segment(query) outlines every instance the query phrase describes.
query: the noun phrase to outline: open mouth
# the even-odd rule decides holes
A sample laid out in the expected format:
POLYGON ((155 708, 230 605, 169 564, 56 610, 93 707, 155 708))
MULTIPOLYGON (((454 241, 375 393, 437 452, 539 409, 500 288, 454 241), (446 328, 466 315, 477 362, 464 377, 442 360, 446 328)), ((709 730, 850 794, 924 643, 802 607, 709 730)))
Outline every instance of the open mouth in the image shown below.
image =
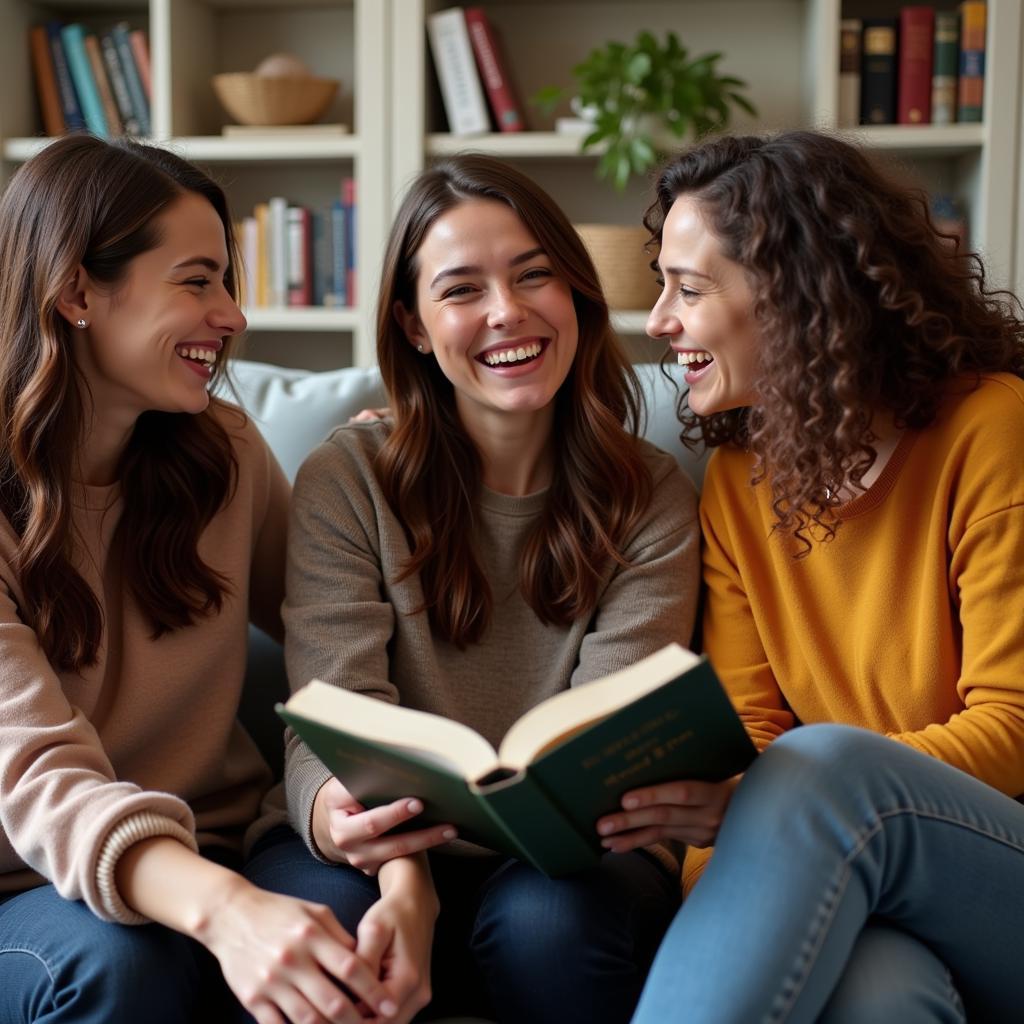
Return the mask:
POLYGON ((506 366, 522 366, 534 361, 542 354, 549 343, 545 340, 539 340, 516 346, 510 346, 506 348, 488 350, 475 358, 484 365, 494 368, 506 366))
POLYGON ((187 344, 180 344, 175 347, 176 354, 183 359, 206 369, 212 372, 217 358, 217 353, 215 349, 203 346, 191 346, 187 344))
POLYGON ((686 351, 677 353, 677 359, 678 365, 686 367, 688 372, 697 372, 704 369, 711 364, 714 360, 710 353, 702 350, 698 351, 686 351))

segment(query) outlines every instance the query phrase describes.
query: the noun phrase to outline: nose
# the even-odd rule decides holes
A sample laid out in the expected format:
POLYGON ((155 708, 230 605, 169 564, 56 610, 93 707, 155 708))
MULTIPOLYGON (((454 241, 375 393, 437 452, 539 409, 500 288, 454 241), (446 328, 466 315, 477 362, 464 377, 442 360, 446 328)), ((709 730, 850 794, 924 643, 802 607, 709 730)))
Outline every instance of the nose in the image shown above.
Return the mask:
POLYGON ((671 298, 667 286, 662 292, 648 316, 645 326, 645 330, 648 336, 656 340, 661 340, 679 335, 683 329, 679 316, 671 309, 671 298))
POLYGON ((243 332, 247 325, 247 321, 238 304, 224 285, 221 285, 219 296, 209 315, 209 321, 221 334, 234 335, 243 332))
POLYGON ((487 314, 487 324, 492 329, 508 327, 522 322, 526 317, 525 306, 512 288, 497 285, 492 292, 487 314))

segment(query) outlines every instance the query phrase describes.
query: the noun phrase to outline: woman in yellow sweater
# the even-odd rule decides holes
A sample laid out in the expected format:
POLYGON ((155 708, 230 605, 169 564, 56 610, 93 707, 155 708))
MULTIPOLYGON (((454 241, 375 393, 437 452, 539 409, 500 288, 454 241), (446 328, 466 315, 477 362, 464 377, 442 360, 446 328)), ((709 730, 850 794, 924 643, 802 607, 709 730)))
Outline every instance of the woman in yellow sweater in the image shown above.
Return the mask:
POLYGON ((680 411, 685 435, 715 447, 701 497, 706 595, 703 642, 762 754, 738 784, 681 783, 626 795, 623 812, 598 823, 608 848, 619 851, 669 836, 691 844, 687 885, 692 886, 713 842, 716 851, 665 938, 633 1024, 754 1022, 1017 1021, 1024 1005, 1019 936, 1024 910, 1024 763, 1024 324, 1014 297, 988 290, 979 258, 953 253, 928 220, 926 198, 889 181, 860 150, 825 135, 800 133, 713 140, 674 160, 661 174, 647 223, 658 240, 664 291, 647 323, 650 335, 667 341, 687 371, 680 411))

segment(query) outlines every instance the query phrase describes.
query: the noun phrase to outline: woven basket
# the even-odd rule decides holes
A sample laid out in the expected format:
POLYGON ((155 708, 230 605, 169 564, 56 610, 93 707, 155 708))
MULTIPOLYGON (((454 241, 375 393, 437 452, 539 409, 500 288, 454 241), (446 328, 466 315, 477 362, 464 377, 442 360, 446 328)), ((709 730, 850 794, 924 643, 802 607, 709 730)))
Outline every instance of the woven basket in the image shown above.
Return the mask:
POLYGON ((660 293, 650 263, 652 256, 643 249, 650 235, 641 227, 595 224, 576 224, 576 229, 583 240, 595 264, 609 307, 615 310, 650 310, 660 293))
POLYGON ((213 76, 212 83, 215 93, 227 112, 241 124, 256 125, 308 124, 316 121, 324 114, 334 97, 339 85, 338 80, 304 76, 264 76, 251 73, 223 73, 213 76))

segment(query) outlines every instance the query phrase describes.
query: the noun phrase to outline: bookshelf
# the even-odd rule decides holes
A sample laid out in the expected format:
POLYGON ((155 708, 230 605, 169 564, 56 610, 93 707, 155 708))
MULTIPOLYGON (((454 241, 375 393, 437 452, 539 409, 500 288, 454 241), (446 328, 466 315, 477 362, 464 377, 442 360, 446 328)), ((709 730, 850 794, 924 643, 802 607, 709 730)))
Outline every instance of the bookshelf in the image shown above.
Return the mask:
POLYGON ((236 220, 273 194, 307 206, 326 206, 337 197, 342 177, 355 177, 358 203, 357 264, 359 276, 356 307, 339 309, 282 307, 246 309, 249 325, 246 352, 255 358, 325 368, 352 363, 369 366, 374 360, 373 296, 376 291, 381 240, 387 229, 391 200, 381 170, 386 164, 388 0, 39 0, 0 0, 0 175, 3 179, 42 146, 27 41, 29 27, 54 17, 101 29, 121 19, 147 31, 151 55, 153 139, 201 165, 226 188, 236 220), (324 119, 349 124, 351 135, 300 140, 227 139, 219 134, 226 117, 211 88, 210 77, 217 72, 251 70, 264 56, 283 51, 296 53, 316 75, 341 79, 339 94, 324 119))
MULTIPOLYGON (((532 132, 460 137, 448 135, 426 40, 426 18, 452 0, 0 0, 0 181, 42 145, 26 34, 30 26, 53 17, 101 28, 121 19, 148 31, 152 63, 154 138, 204 166, 226 187, 236 219, 275 193, 305 205, 323 205, 335 197, 341 177, 355 177, 358 197, 358 305, 350 309, 251 309, 247 351, 253 358, 318 368, 374 362, 374 301, 383 246, 391 218, 407 182, 432 158, 467 148, 509 160, 538 179, 578 223, 637 224, 649 197, 646 182, 634 181, 622 196, 594 176, 595 158, 578 153, 578 138, 555 133, 552 123, 526 104, 532 132), (294 51, 318 74, 341 79, 342 88, 326 119, 350 124, 350 135, 284 143, 220 137, 223 114, 208 82, 215 72, 250 69, 269 52, 294 51)), ((572 86, 570 68, 596 46, 612 39, 630 40, 641 27, 657 32, 674 29, 692 54, 722 50, 721 70, 745 79, 759 111, 756 121, 739 114, 733 127, 751 131, 813 125, 834 129, 837 123, 840 19, 898 13, 898 0, 616 0, 481 0, 489 19, 497 28, 521 101, 548 84, 572 86)), ((1020 180, 1024 162, 1024 23, 1020 0, 989 0, 983 124, 860 127, 843 133, 900 165, 922 185, 958 196, 966 208, 973 242, 986 256, 994 284, 1024 290, 1024 185, 1020 180)), ((614 320, 636 359, 654 352, 642 336, 647 310, 616 310, 614 320)))
MULTIPOLYGON (((594 47, 610 39, 631 40, 641 27, 657 32, 674 29, 692 54, 723 50, 722 71, 745 79, 760 115, 754 120, 739 114, 732 123, 739 131, 814 126, 835 130, 838 123, 840 18, 899 13, 900 0, 644 0, 627 5, 606 0, 485 0, 481 4, 502 36, 506 58, 523 101, 544 85, 573 85, 569 69, 594 47)), ((1024 210, 1024 195, 1016 173, 1018 158, 1024 167, 1024 126, 1019 104, 1024 87, 1021 65, 1024 30, 1019 0, 989 0, 983 124, 861 127, 842 131, 847 137, 898 163, 911 180, 933 191, 951 192, 966 206, 972 245, 984 252, 994 284, 1021 288, 1024 281, 1024 230, 1017 227, 1024 210)), ((637 223, 649 197, 644 183, 634 182, 623 197, 593 177, 594 157, 578 154, 578 140, 551 132, 551 121, 528 107, 529 133, 457 137, 447 134, 423 26, 431 12, 451 5, 446 0, 393 0, 392 35, 392 196, 431 158, 469 148, 513 161, 544 184, 577 222, 637 223)), ((619 311, 616 322, 623 333, 642 334, 644 311, 619 311)), ((956 7, 940 0, 939 9, 956 7)))

